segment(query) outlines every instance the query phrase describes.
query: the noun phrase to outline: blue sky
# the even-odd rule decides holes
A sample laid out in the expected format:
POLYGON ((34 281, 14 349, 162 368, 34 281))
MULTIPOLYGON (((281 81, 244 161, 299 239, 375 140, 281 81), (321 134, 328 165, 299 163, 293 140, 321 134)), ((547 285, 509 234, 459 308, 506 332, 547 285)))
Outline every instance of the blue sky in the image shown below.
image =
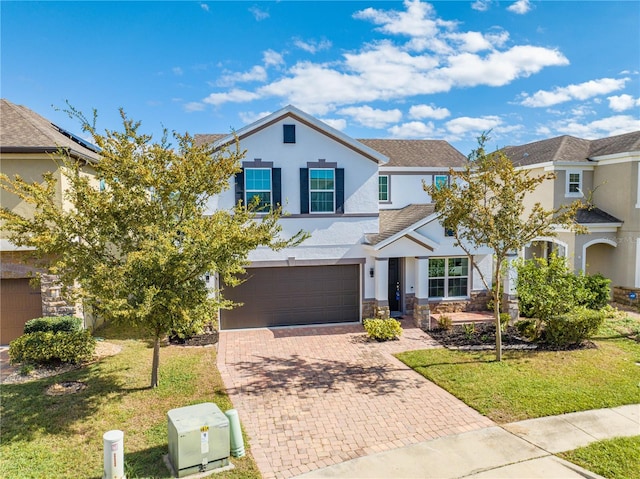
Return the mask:
POLYGON ((492 128, 492 146, 514 145, 565 134, 588 138, 598 138, 640 129, 640 3, 636 1, 440 1, 282 1, 84 2, 1 1, 1 96, 26 106, 64 127, 79 134, 78 124, 51 106, 64 107, 66 100, 86 114, 97 108, 99 129, 119 127, 118 108, 123 107, 131 118, 142 121, 142 130, 158 138, 163 127, 183 133, 228 133, 290 103, 355 138, 412 138, 445 139, 467 155, 481 132, 492 128))

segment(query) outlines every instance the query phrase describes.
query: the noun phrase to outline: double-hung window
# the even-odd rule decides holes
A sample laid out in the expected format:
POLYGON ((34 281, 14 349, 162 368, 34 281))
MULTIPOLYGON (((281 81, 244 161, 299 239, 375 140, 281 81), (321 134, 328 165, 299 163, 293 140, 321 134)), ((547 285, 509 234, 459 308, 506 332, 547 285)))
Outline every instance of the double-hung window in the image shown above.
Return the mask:
POLYGON ((270 209, 272 204, 272 170, 269 168, 246 168, 244 172, 245 186, 245 204, 250 204, 257 199, 258 203, 257 209, 258 211, 270 209))
POLYGON ((581 196, 582 182, 582 175, 581 171, 573 171, 569 170, 565 172, 567 176, 566 189, 566 196, 581 196))
POLYGON ((442 189, 443 187, 447 187, 448 185, 449 180, 448 175, 434 175, 434 177, 433 181, 435 185, 438 190, 442 189))
POLYGON ((469 284, 469 261, 467 257, 453 257, 449 258, 429 258, 429 265, 428 292, 430 298, 446 298, 467 297, 469 284))
POLYGON ((379 189, 379 201, 384 202, 389 201, 389 175, 381 175, 378 177, 379 189))
POLYGON ((311 213, 322 212, 329 212, 333 213, 335 210, 335 170, 331 168, 313 169, 309 168, 309 204, 311 213))

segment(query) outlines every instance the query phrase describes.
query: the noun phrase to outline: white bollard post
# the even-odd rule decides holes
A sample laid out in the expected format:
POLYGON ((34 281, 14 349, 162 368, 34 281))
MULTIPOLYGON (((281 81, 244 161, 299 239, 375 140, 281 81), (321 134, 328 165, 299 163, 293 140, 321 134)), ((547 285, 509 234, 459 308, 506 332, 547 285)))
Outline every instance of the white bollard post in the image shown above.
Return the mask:
POLYGON ((107 432, 103 435, 104 457, 104 468, 103 479, 126 479, 124 472, 124 446, 123 441, 124 435, 123 431, 117 430, 112 430, 107 432))

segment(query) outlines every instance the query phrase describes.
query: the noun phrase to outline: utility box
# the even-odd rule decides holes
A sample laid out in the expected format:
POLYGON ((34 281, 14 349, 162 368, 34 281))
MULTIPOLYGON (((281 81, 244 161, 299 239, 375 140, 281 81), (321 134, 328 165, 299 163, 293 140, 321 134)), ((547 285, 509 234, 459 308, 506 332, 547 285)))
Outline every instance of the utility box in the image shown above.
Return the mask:
POLYGON ((196 405, 173 409, 168 412, 168 437, 169 459, 176 473, 179 478, 192 474, 212 470, 229 465, 230 444, 229 419, 214 403, 204 403, 196 405))

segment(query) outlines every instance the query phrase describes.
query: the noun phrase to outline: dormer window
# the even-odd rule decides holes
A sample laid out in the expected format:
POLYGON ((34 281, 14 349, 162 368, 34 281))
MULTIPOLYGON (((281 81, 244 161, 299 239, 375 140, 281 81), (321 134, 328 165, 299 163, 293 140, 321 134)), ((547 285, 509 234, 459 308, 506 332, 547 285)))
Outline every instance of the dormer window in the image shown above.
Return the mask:
POLYGON ((582 172, 574 170, 575 171, 568 170, 566 173, 566 196, 574 197, 578 197, 582 196, 582 172))
POLYGON ((286 143, 292 144, 296 143, 296 134, 295 125, 291 124, 286 124, 284 125, 283 126, 283 142, 286 143))

